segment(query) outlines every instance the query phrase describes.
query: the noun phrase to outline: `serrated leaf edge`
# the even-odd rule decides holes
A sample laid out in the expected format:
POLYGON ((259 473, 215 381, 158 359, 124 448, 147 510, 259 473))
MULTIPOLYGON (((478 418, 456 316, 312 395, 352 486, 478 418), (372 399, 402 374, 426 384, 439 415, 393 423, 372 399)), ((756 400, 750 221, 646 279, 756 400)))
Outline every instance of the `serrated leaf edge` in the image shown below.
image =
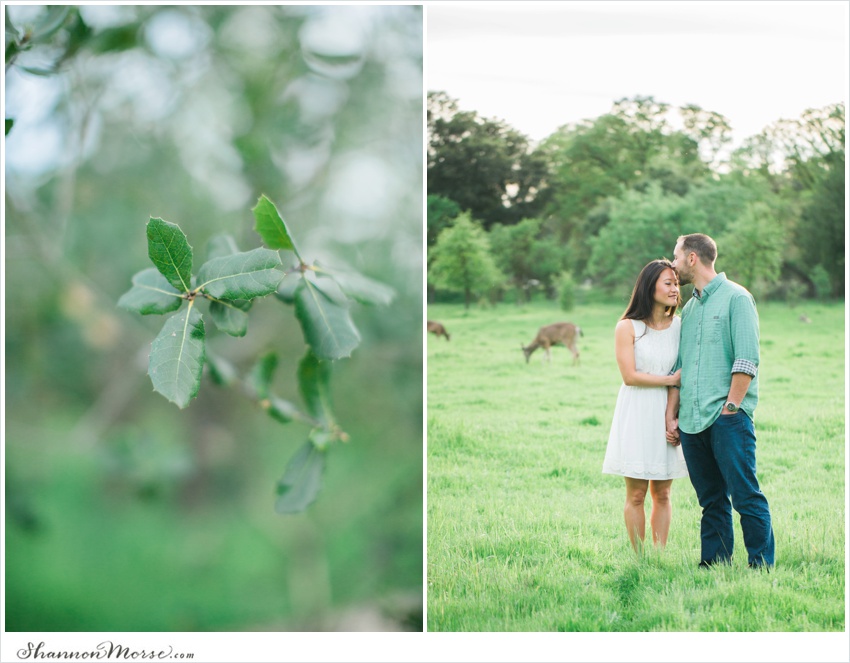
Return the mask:
MULTIPOLYGON (((275 267, 282 264, 279 254, 271 249, 264 249, 277 257, 277 262, 275 266, 244 272, 238 272, 210 279, 195 288, 195 291, 201 291, 210 284, 229 279, 256 274, 260 272, 274 271, 275 267)), ((211 259, 200 267, 198 274, 202 273, 207 264, 213 261, 231 259, 235 256, 241 255, 238 253, 211 259)), ((281 276, 276 287, 267 294, 270 294, 274 292, 285 275, 280 271, 281 276)), ((253 249, 252 251, 240 252, 242 254, 248 254, 259 249, 253 249)), ((211 299, 215 299, 218 301, 223 301, 210 295, 206 295, 211 299)))
MULTIPOLYGON (((170 244, 166 246, 165 242, 161 242, 167 253, 168 257, 183 287, 184 292, 190 292, 191 288, 191 285, 187 285, 180 270, 174 260, 170 248, 170 244)), ((151 222, 156 221, 161 222, 167 226, 173 226, 181 233, 189 249, 190 255, 194 258, 191 245, 188 244, 188 240, 179 225, 171 223, 159 217, 151 217, 148 223, 149 227, 151 222)), ((174 285, 164 273, 163 275, 168 281, 174 285)), ((191 281, 191 266, 189 272, 191 281)), ((162 238, 162 234, 160 233, 160 238, 162 238)))
MULTIPOLYGON (((324 311, 319 303, 319 296, 323 297, 329 304, 346 308, 332 299, 332 298, 325 294, 319 286, 305 278, 301 280, 304 285, 296 286, 296 292, 299 287, 305 288, 314 289, 320 294, 316 294, 310 289, 310 294, 316 304, 316 307, 319 311, 322 321, 338 347, 342 347, 341 343, 334 332, 332 326, 327 319, 324 311)), ((353 348, 347 355, 340 355, 340 358, 352 356, 353 348)), ((353 327, 358 340, 360 340, 359 332, 353 327)))
MULTIPOLYGON (((257 217, 257 210, 261 203, 267 203, 274 211, 277 219, 283 228, 284 234, 288 242, 291 247, 282 247, 278 246, 274 247, 268 244, 269 248, 277 250, 292 250, 300 262, 302 260, 291 234, 282 216, 273 201, 264 194, 261 194, 256 204, 251 210, 255 218, 254 230, 263 240, 266 244, 266 239, 258 228, 259 220, 257 217)), ((276 221, 273 217, 272 222, 276 221)))
MULTIPOLYGON (((184 325, 182 332, 180 346, 180 351, 177 358, 178 372, 183 365, 182 360, 183 353, 186 343, 187 332, 194 302, 190 301, 189 306, 186 311, 184 325)), ((200 380, 198 380, 196 387, 189 395, 185 405, 181 405, 178 401, 171 398, 161 392, 154 385, 154 390, 166 397, 171 402, 175 403, 180 409, 184 409, 192 399, 196 397, 198 393, 200 385, 200 380)), ((206 349, 205 344, 202 340, 202 346, 203 350, 200 358, 201 368, 206 362, 206 349)), ((203 318, 199 316, 199 323, 203 329, 203 318)))

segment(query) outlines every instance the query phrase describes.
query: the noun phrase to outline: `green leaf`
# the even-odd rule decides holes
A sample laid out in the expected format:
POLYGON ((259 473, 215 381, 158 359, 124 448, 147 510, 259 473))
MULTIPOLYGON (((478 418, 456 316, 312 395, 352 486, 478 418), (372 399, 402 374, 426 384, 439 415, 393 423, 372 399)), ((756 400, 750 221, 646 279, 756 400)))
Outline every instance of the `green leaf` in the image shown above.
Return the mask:
POLYGON ((9 118, 5 119, 5 134, 3 135, 8 135, 14 124, 14 119, 10 119, 9 118))
POLYGON ((215 258, 205 263, 198 272, 199 289, 217 299, 236 300, 249 300, 275 292, 284 273, 274 268, 281 264, 279 255, 275 251, 259 248, 251 251, 215 258))
POLYGON ((350 271, 322 270, 335 280, 345 294, 362 303, 378 305, 389 305, 395 297, 395 290, 391 287, 356 272, 350 271))
MULTIPOLYGON (((233 336, 243 336, 247 333, 248 319, 247 312, 251 309, 252 302, 245 300, 222 300, 214 299, 210 306, 210 313, 218 329, 233 336)), ((240 252, 234 238, 228 234, 220 234, 211 238, 207 245, 207 260, 229 256, 240 252)))
POLYGON ((132 23, 125 25, 106 28, 99 31, 86 41, 85 46, 93 52, 97 54, 101 54, 109 52, 127 50, 133 48, 137 45, 140 24, 132 23))
POLYGON ((330 364, 319 360, 313 352, 309 351, 300 362, 298 369, 298 375, 299 387, 309 415, 321 424, 329 426, 333 424, 333 417, 330 404, 329 386, 330 378, 330 364))
POLYGON ((217 328, 222 331, 232 336, 240 337, 245 335, 247 331, 248 321, 249 317, 247 312, 252 307, 252 302, 244 300, 218 300, 216 299, 211 302, 209 310, 212 318, 217 328))
POLYGON ((215 384, 226 387, 231 385, 236 382, 239 378, 236 370, 231 363, 219 356, 207 351, 205 354, 205 364, 209 371, 210 377, 215 384))
POLYGON ((269 397, 271 384, 273 379, 274 373, 278 363, 278 357, 276 353, 272 351, 262 356, 254 365, 248 377, 248 383, 259 399, 265 399, 269 397))
POLYGON ((121 308, 144 315, 153 314, 164 314, 178 309, 184 301, 181 293, 172 287, 166 279, 154 268, 149 268, 135 274, 132 278, 133 287, 121 296, 117 304, 121 308))
POLYGON ((206 255, 208 260, 239 253, 238 247, 234 238, 228 234, 221 234, 213 236, 208 242, 206 255))
POLYGON ((159 334, 152 343, 148 372, 154 385, 154 389, 182 409, 197 395, 205 359, 205 328, 200 314, 193 306, 193 301, 188 308, 179 312, 168 319, 159 334))
POLYGON ((43 77, 52 76, 58 73, 58 62, 53 65, 48 67, 40 67, 19 65, 21 70, 34 75, 43 77))
POLYGON ((305 418, 295 405, 274 395, 271 395, 260 403, 271 417, 282 423, 288 423, 294 420, 304 420, 305 418))
POLYGON ((303 274, 299 271, 295 271, 286 274, 280 283, 275 294, 278 299, 288 304, 292 304, 295 300, 295 292, 299 284, 303 277, 303 274))
POLYGON ((321 487, 326 461, 325 453, 317 448, 309 440, 293 457, 289 462, 282 477, 277 486, 277 497, 275 508, 278 513, 285 514, 301 513, 316 500, 321 487))
POLYGON ((295 312, 303 331, 305 340, 319 359, 337 359, 350 356, 352 351, 360 344, 360 337, 347 308, 337 303, 314 283, 305 278, 301 280, 295 291, 295 312))
POLYGON ((278 250, 292 250, 298 257, 298 252, 284 221, 275 206, 265 195, 261 195, 256 206, 252 209, 255 219, 255 231, 260 235, 267 247, 278 250))
POLYGON ((329 300, 347 309, 350 304, 350 299, 343 291, 337 282, 328 276, 321 273, 313 273, 306 277, 311 280, 311 284, 316 286, 329 300))
POLYGON ((155 266, 171 285, 183 292, 189 292, 190 288, 193 257, 192 249, 187 240, 186 236, 178 226, 158 218, 151 217, 147 225, 147 232, 149 256, 155 266))

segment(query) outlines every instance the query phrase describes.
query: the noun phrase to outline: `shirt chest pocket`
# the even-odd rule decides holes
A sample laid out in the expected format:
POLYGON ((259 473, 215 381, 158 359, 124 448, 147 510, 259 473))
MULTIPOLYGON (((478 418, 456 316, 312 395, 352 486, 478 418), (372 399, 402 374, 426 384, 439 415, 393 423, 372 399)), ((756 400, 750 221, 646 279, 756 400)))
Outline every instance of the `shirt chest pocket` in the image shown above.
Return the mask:
POLYGON ((707 337, 708 342, 715 344, 723 343, 724 332, 728 327, 728 316, 724 315, 715 315, 708 318, 707 337))

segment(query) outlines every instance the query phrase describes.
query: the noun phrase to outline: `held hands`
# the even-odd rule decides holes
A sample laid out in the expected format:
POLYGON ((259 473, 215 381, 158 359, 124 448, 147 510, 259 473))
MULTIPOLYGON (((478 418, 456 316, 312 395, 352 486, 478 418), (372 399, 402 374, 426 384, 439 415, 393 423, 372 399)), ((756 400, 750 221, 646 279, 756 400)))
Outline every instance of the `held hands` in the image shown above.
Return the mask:
POLYGON ((666 438, 668 443, 672 446, 676 447, 680 445, 680 439, 678 425, 678 418, 666 419, 666 438))

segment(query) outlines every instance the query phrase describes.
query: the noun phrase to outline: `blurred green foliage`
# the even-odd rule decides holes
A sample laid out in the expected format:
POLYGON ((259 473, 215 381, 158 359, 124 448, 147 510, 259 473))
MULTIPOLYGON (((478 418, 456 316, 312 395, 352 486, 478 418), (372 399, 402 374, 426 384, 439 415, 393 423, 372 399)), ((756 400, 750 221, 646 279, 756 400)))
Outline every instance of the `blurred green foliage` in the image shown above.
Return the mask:
MULTIPOLYGON (((326 630, 338 627, 345 610, 371 615, 374 630, 422 628, 422 12, 414 6, 69 6, 63 17, 43 6, 7 6, 7 108, 5 224, 6 278, 6 629, 11 631, 326 630), (184 412, 152 392, 145 371, 151 341, 161 321, 137 317, 114 306, 135 272, 148 266, 144 227, 151 215, 178 222, 199 249, 220 232, 232 233, 241 247, 257 245, 250 208, 262 192, 277 201, 306 259, 355 270, 393 287, 398 295, 388 307, 356 307, 352 314, 364 340, 349 360, 332 365, 331 398, 351 440, 329 458, 322 495, 306 514, 281 518, 273 510, 274 484, 310 429, 298 422, 280 426, 249 400, 209 384, 184 412), (23 39, 50 15, 59 24, 45 40, 23 39)), ((272 301, 256 304, 244 339, 211 333, 207 347, 246 374, 257 355, 275 350, 280 356, 273 387, 284 399, 297 396, 296 370, 306 344, 295 318, 272 301)))

